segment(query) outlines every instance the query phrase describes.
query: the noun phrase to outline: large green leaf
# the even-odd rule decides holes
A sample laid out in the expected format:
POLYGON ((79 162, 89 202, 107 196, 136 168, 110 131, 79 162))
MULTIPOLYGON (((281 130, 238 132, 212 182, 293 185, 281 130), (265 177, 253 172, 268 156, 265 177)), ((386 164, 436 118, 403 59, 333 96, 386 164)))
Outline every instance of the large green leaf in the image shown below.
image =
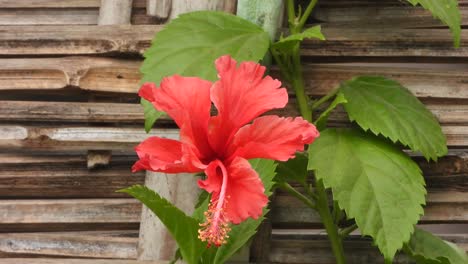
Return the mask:
POLYGON ((303 185, 306 185, 307 181, 308 172, 307 167, 308 162, 308 158, 305 153, 296 153, 296 157, 285 162, 278 162, 278 165, 276 169, 276 178, 275 178, 277 182, 284 182, 295 181, 303 185))
POLYGON ((391 260, 394 256, 396 251, 402 247, 405 242, 409 241, 415 225, 423 213, 422 205, 425 201, 426 190, 421 171, 415 162, 393 145, 371 134, 355 129, 326 129, 321 135, 309 148, 309 169, 314 170, 317 178, 322 179, 325 187, 333 189, 333 197, 338 203, 340 208, 344 209, 349 218, 354 218, 362 234, 371 236, 387 260, 391 260))
POLYGON ((284 51, 288 51, 298 43, 300 43, 303 39, 312 38, 318 39, 321 40, 325 40, 324 36, 321 32, 321 26, 315 26, 305 30, 301 33, 294 34, 290 35, 285 38, 280 38, 280 40, 273 44, 272 47, 278 50, 284 51))
POLYGON ((206 243, 201 242, 198 237, 199 222, 193 218, 190 217, 153 191, 145 186, 135 185, 126 189, 120 190, 120 192, 124 192, 129 194, 139 200, 144 204, 158 217, 168 230, 176 241, 179 247, 182 256, 185 261, 190 264, 197 264, 206 247, 206 243))
POLYGON ((350 119, 357 122, 364 130, 370 130, 376 135, 381 134, 395 142, 398 141, 416 151, 420 151, 426 158, 435 160, 439 157, 447 153, 446 139, 437 120, 429 110, 409 91, 397 82, 383 77, 373 76, 360 76, 343 83, 340 88, 345 97, 348 102, 344 106, 349 115, 350 119))
POLYGON ((269 35, 258 26, 246 20, 224 12, 208 11, 198 11, 181 15, 176 19, 172 20, 163 30, 156 34, 151 46, 144 54, 145 58, 141 70, 143 77, 143 82, 153 82, 158 84, 163 77, 175 74, 186 76, 196 76, 209 80, 216 80, 216 74, 214 60, 223 55, 229 54, 238 61, 258 61, 263 58, 268 50, 270 42, 269 35))
MULTIPOLYGON (((203 257, 205 263, 223 264, 233 255, 241 249, 249 240, 253 236, 263 220, 265 215, 269 211, 266 207, 261 218, 255 220, 250 218, 238 225, 231 225, 232 230, 229 234, 229 238, 228 243, 220 247, 216 251, 210 250, 206 251, 203 257)), ((272 188, 274 184, 273 180, 275 175, 276 164, 272 160, 260 159, 255 159, 250 161, 252 168, 256 170, 260 177, 265 187, 265 194, 269 197, 272 193, 272 188)))
POLYGON ((437 237, 426 231, 416 228, 415 231, 405 249, 406 253, 416 260, 417 264, 464 264, 468 263, 468 256, 464 251, 451 242, 445 241, 437 237))
POLYGON ((458 4, 457 0, 406 0, 414 5, 420 4, 423 7, 431 12, 437 18, 447 25, 448 25, 451 30, 454 37, 455 46, 459 47, 460 43, 461 27, 461 17, 460 12, 458 8, 458 4))

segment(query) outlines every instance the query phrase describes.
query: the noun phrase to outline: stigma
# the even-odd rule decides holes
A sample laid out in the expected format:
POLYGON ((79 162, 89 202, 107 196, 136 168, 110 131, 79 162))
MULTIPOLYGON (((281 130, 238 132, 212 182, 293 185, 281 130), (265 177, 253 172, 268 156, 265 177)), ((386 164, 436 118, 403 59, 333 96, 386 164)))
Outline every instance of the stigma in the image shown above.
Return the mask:
MULTIPOLYGON (((222 177, 222 181, 221 188, 219 194, 212 198, 208 207, 208 209, 204 214, 206 221, 200 224, 200 228, 198 231, 199 235, 198 237, 201 241, 208 242, 207 247, 211 247, 212 245, 219 247, 227 243, 228 235, 231 229, 229 220, 226 213, 226 206, 228 202, 229 197, 226 193, 228 182, 228 175, 225 167, 220 161, 216 170, 220 172, 216 174, 222 177)), ((215 195, 214 193, 211 195, 215 195)))
MULTIPOLYGON (((229 220, 226 216, 225 211, 225 206, 218 208, 219 200, 215 202, 210 202, 208 209, 204 214, 206 221, 200 224, 200 228, 198 231, 199 235, 198 237, 201 241, 208 242, 207 247, 215 246, 219 247, 227 243, 227 240, 229 237, 228 233, 231 231, 229 220)), ((223 201, 225 205, 227 201, 223 201)))

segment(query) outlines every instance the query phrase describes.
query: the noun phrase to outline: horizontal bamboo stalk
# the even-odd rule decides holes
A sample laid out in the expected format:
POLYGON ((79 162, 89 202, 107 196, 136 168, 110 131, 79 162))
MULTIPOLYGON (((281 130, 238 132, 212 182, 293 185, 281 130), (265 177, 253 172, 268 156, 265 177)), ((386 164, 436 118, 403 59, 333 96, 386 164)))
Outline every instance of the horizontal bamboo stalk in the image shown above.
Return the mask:
MULTIPOLYGON (((299 234, 295 235, 275 234, 275 230, 273 230, 273 238, 271 243, 270 256, 271 263, 309 263, 313 264, 336 263, 328 242, 325 238, 324 234, 313 234, 309 235, 299 234)), ((354 264, 367 264, 384 263, 383 258, 376 247, 372 245, 371 239, 364 239, 357 235, 352 235, 344 240, 344 245, 347 263, 354 264)), ((463 249, 468 250, 467 237, 466 233, 458 235, 441 235, 442 238, 456 243, 463 249)), ((396 257, 393 263, 412 263, 406 255, 399 253, 396 257)))
POLYGON ((12 233, 4 233, 0 234, 0 262, 2 257, 62 257, 89 258, 132 259, 136 259, 136 246, 138 237, 135 231, 92 231, 88 232, 74 232, 12 233))
POLYGON ((0 197, 4 199, 28 198, 120 198, 128 197, 128 195, 116 192, 117 190, 125 188, 135 184, 144 184, 144 172, 132 173, 131 168, 133 162, 137 160, 135 156, 131 161, 116 165, 111 163, 108 168, 95 170, 88 170, 86 167, 86 161, 78 163, 56 163, 48 161, 50 163, 36 164, 26 163, 19 161, 6 165, 2 164, 0 174, 0 197))
MULTIPOLYGON (((142 107, 138 104, 110 103, 58 102, 30 101, 0 101, 0 120, 7 121, 32 121, 55 122, 86 122, 127 123, 142 124, 144 120, 142 107)), ((441 124, 446 125, 468 125, 468 104, 462 104, 455 102, 453 104, 449 101, 437 102, 426 103, 426 105, 438 119, 441 124)), ((283 116, 298 116, 294 99, 290 99, 289 105, 285 108, 271 112, 283 116)), ((331 114, 330 121, 336 123, 346 123, 348 118, 346 113, 341 107, 331 114)), ((171 120, 165 115, 159 118, 164 121, 171 120)))
POLYGON ((0 224, 33 224, 46 223, 51 224, 58 223, 139 223, 140 219, 141 204, 135 199, 130 198, 126 199, 68 199, 46 200, 0 200, 1 215, 0 224))
MULTIPOLYGON (((162 26, 144 25, 78 26, 5 26, 0 37, 0 55, 21 55, 98 54, 121 53, 137 53, 141 54, 148 48, 155 33, 161 30, 162 26)), ((468 33, 463 30, 461 36, 461 47, 456 50, 453 46, 452 34, 446 29, 417 29, 385 28, 369 28, 364 31, 353 28, 332 27, 334 25, 327 25, 322 29, 328 41, 305 40, 302 53, 305 56, 338 56, 393 57, 447 57, 460 58, 468 56, 468 33)))
MULTIPOLYGON (((73 264, 157 264, 153 262, 132 261, 136 256, 137 239, 138 235, 136 231, 107 231, 75 232, 9 233, 0 234, 0 257, 6 256, 13 259, 1 259, 2 263, 15 264, 19 263, 48 264, 68 263, 73 264), (88 258, 93 259, 56 259, 57 257, 88 258), (98 258, 109 258, 113 260, 102 260, 98 258), (55 259, 41 259, 45 257, 53 258, 55 259), (25 259, 28 262, 20 262, 25 259)), ((275 263, 333 263, 332 254, 329 248, 329 243, 324 233, 315 232, 311 234, 303 234, 308 232, 293 235, 286 233, 282 230, 273 230, 273 236, 270 253, 270 262, 275 263)), ((378 263, 381 257, 376 248, 371 246, 371 241, 352 234, 344 243, 350 263, 378 263)), ((449 235, 441 233, 440 237, 458 244, 462 248, 467 249, 468 234, 449 235)), ((403 263, 400 255, 395 263, 403 263)))
MULTIPOLYGON (((0 200, 1 217, 0 222, 0 227, 7 227, 12 224, 25 226, 30 225, 50 225, 49 230, 55 225, 72 224, 97 224, 101 223, 114 224, 122 223, 131 224, 136 224, 140 223, 141 204, 136 200, 131 198, 125 199, 109 199, 64 199, 46 200, 42 199, 14 200, 0 200)), ((425 209, 425 214, 422 218, 422 223, 468 223, 468 192, 445 190, 430 190, 425 209)), ((293 197, 281 193, 275 197, 272 204, 271 219, 273 226, 284 228, 307 228, 320 226, 320 219, 315 212, 293 197)))
MULTIPOLYGON (((101 92, 138 93, 140 76, 139 69, 142 60, 128 60, 104 58, 76 57, 67 57, 65 58, 39 58, 17 59, 2 59, 0 66, 0 90, 46 90, 61 89, 71 85, 86 90, 101 92)), ((316 96, 325 94, 335 88, 342 82, 358 75, 380 75, 397 80, 420 98, 449 98, 468 99, 468 64, 445 65, 427 64, 387 64, 371 63, 365 64, 344 63, 340 64, 306 64, 304 71, 308 93, 316 96)), ((281 79, 279 72, 274 68, 272 72, 273 76, 281 79)))
MULTIPOLYGON (((22 1, 14 0, 0 0, 0 7, 5 9, 10 8, 37 9, 35 8, 64 8, 62 9, 69 8, 99 8, 101 4, 101 0, 69 0, 65 1, 49 0, 20 0, 22 1)), ((133 0, 133 7, 139 7, 141 8, 146 6, 146 0, 133 0)))
POLYGON ((168 262, 160 261, 145 261, 129 260, 107 259, 81 259, 59 258, 39 258, 41 259, 33 258, 3 258, 1 260, 3 264, 16 264, 20 263, 37 264, 61 264, 65 263, 70 264, 168 264, 168 262))
MULTIPOLYGON (((153 129, 150 134, 146 134, 142 128, 92 127, 31 127, 15 125, 2 125, 0 128, 0 149, 10 150, 14 149, 47 150, 66 150, 70 151, 79 150, 110 150, 131 151, 139 143, 150 136, 157 136, 175 139, 178 139, 178 129, 153 129)), ((448 146, 452 146, 459 147, 468 146, 468 131, 465 126, 443 126, 442 130, 446 136, 448 146)))

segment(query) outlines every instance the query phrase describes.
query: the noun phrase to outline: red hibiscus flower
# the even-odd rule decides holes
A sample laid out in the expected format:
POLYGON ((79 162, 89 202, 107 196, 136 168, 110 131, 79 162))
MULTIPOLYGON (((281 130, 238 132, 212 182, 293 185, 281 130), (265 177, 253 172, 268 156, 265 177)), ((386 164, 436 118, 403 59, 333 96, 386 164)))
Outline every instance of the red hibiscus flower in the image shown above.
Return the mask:
POLYGON ((229 56, 222 56, 215 61, 219 79, 214 83, 194 77, 171 76, 163 79, 159 89, 152 83, 143 84, 138 94, 153 104, 156 109, 166 112, 176 123, 180 129, 180 141, 156 137, 149 138, 135 148, 140 160, 133 165, 133 171, 144 170, 169 173, 192 172, 206 172, 207 179, 198 181, 199 187, 212 194, 209 209, 205 214, 206 222, 202 224, 199 233, 200 239, 214 245, 219 246, 225 243, 230 224, 238 224, 250 217, 256 219, 262 215, 262 210, 269 200, 264 193, 264 187, 256 171, 251 168, 248 159, 261 158, 285 161, 294 157, 295 151, 304 151, 304 144, 311 144, 319 134, 314 126, 300 117, 294 118, 284 118, 272 115, 258 117, 269 110, 286 107, 288 96, 286 89, 281 88, 281 82, 268 76, 264 77, 265 67, 253 62, 242 62, 238 68, 236 61, 229 56), (212 102, 217 109, 217 115, 211 117, 210 112, 212 102))

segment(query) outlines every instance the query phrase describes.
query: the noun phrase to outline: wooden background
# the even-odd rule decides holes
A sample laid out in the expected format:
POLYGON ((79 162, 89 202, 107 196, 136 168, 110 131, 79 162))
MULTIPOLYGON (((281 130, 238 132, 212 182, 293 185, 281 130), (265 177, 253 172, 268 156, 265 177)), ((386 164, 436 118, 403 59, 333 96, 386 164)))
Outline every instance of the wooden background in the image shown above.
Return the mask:
MULTIPOLYGON (((31 258, 40 263, 79 263, 71 260, 40 260, 36 258, 112 259, 133 260, 138 258, 138 234, 141 210, 140 202, 114 191, 144 181, 144 173, 131 174, 130 167, 136 158, 132 147, 147 137, 143 130, 143 112, 137 94, 142 54, 166 20, 148 14, 169 15, 168 10, 147 8, 147 0, 133 0, 130 19, 131 25, 98 25, 101 0, 0 0, 0 259, 0 263, 33 263, 31 258)), ((418 155, 413 156, 423 169, 429 190, 428 201, 421 224, 468 251, 468 31, 463 29, 461 48, 453 49, 451 33, 427 12, 395 0, 321 0, 310 23, 322 23, 327 42, 305 41, 303 50, 308 92, 314 96, 323 95, 342 81, 359 74, 380 74, 396 79, 416 94, 438 118, 448 139, 449 155, 436 164, 428 164, 418 155)), ((317 216, 287 194, 278 192, 272 205, 272 213, 250 250, 250 261, 278 263, 333 263, 333 259, 317 216)), ((353 235, 345 243, 349 263, 384 263, 369 240, 353 235)), ((178 137, 175 125, 167 119, 162 119, 151 134, 178 137)), ((330 118, 333 126, 348 125, 344 112, 340 109, 330 118)), ((277 112, 283 115, 297 115, 293 96, 287 108, 277 112)), ((459 0, 464 22, 468 21, 468 0, 459 0)), ((226 0, 225 9, 233 12, 234 2, 226 0)), ((88 263, 134 263, 129 261, 117 262, 92 261, 88 263)), ((398 263, 409 263, 404 257, 398 257, 398 263)))

